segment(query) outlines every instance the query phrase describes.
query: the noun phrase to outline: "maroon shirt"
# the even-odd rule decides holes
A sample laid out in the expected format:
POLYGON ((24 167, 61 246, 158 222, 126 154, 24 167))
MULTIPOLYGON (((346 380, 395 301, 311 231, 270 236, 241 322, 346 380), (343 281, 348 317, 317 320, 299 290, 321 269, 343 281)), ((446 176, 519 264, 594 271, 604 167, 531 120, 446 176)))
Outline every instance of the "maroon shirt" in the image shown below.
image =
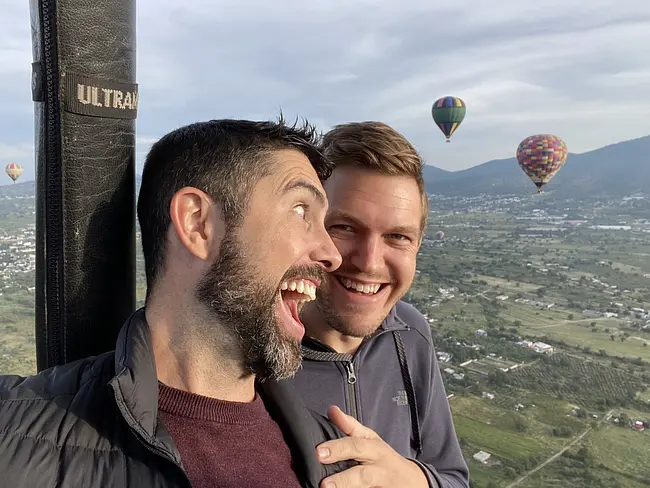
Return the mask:
POLYGON ((160 384, 159 393, 159 414, 178 449, 187 474, 194 488, 242 488, 246 487, 267 488, 285 487, 290 488, 301 488, 292 466, 292 458, 279 427, 269 415, 259 394, 252 403, 229 402, 206 397, 179 390, 160 384))

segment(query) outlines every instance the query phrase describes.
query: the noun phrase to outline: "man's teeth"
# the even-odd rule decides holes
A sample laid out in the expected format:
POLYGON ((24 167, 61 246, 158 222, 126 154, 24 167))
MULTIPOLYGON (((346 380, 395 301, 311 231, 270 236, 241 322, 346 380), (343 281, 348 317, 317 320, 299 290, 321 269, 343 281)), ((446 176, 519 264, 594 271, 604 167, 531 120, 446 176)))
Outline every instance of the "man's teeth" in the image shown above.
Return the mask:
POLYGON ((347 278, 340 278, 341 283, 348 289, 352 289, 365 294, 373 294, 377 293, 382 284, 366 284, 355 282, 347 278))
POLYGON ((316 296, 316 286, 312 282, 305 280, 298 279, 300 280, 290 280, 283 282, 281 286, 281 290, 294 291, 301 294, 305 295, 307 297, 305 301, 315 300, 316 296))

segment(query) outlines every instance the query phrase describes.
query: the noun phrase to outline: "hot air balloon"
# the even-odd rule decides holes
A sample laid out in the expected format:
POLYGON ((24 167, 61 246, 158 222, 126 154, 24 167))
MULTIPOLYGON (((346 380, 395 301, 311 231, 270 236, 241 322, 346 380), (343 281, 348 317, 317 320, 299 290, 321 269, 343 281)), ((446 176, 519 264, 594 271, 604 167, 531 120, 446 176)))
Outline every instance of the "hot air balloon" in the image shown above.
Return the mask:
POLYGON ((12 179, 14 183, 20 177, 23 172, 23 170, 22 166, 16 163, 11 163, 7 165, 5 170, 7 175, 12 179))
POLYGON ((452 135, 465 118, 466 108, 464 101, 457 97, 451 96, 445 96, 434 102, 432 109, 432 115, 435 122, 446 137, 448 144, 452 135))
POLYGON ((443 231, 438 231, 435 235, 436 239, 440 240, 444 238, 444 234, 445 235, 443 231))
POLYGON ((560 138, 556 136, 548 134, 538 134, 526 138, 518 146, 516 155, 518 163, 521 168, 529 177, 538 188, 538 193, 542 193, 542 187, 549 182, 564 164, 568 154, 568 150, 565 142, 560 138))

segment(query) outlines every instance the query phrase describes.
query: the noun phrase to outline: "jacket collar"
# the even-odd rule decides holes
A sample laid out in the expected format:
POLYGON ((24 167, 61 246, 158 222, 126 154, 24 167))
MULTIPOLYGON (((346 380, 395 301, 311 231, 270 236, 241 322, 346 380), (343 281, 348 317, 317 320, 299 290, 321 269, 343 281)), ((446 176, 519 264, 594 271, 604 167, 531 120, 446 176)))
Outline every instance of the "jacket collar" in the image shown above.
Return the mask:
POLYGON ((397 331, 409 329, 409 326, 398 316, 397 309, 399 303, 393 306, 389 313, 384 320, 380 326, 378 330, 383 330, 390 331, 397 330, 397 331))
POLYGON ((169 434, 162 424, 158 422, 158 380, 149 327, 146 321, 145 309, 141 308, 135 311, 127 320, 120 331, 116 344, 114 361, 116 374, 109 383, 113 389, 118 407, 126 421, 139 436, 152 447, 157 449, 177 463, 181 465, 180 456, 169 434))
POLYGON ((122 328, 118 336, 115 351, 115 367, 116 375, 113 380, 122 393, 124 405, 138 425, 151 437, 155 434, 158 398, 158 383, 155 363, 149 328, 146 322, 144 309, 139 309, 131 315, 122 328))

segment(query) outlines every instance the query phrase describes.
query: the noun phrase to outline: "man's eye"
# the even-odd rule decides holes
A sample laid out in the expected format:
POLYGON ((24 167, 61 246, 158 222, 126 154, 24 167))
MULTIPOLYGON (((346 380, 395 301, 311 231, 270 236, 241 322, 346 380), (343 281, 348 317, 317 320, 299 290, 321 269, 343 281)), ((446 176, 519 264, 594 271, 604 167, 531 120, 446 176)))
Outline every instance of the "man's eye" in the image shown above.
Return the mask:
POLYGON ((305 217, 306 211, 305 205, 296 205, 298 206, 294 207, 294 211, 303 218, 305 217))
POLYGON ((338 230, 346 232, 350 232, 354 230, 353 229, 351 226, 343 224, 336 224, 338 225, 333 225, 328 228, 331 230, 338 230))

